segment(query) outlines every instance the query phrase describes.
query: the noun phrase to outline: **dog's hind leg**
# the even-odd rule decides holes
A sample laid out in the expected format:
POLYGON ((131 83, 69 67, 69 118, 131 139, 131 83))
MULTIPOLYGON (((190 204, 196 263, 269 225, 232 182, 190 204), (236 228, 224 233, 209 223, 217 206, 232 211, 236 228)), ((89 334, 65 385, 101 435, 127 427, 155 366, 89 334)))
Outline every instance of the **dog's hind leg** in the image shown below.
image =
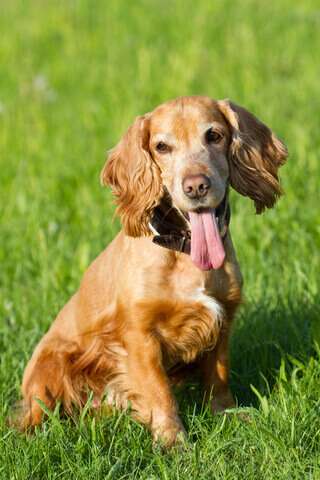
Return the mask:
POLYGON ((23 399, 21 416, 20 414, 19 426, 23 429, 37 425, 41 423, 44 413, 39 400, 45 404, 49 409, 53 409, 57 401, 61 400, 65 407, 71 407, 72 402, 78 402, 73 388, 70 374, 71 358, 75 351, 76 347, 73 343, 64 341, 60 338, 56 337, 51 337, 47 338, 48 333, 38 345, 26 368, 23 379, 22 387, 23 399))

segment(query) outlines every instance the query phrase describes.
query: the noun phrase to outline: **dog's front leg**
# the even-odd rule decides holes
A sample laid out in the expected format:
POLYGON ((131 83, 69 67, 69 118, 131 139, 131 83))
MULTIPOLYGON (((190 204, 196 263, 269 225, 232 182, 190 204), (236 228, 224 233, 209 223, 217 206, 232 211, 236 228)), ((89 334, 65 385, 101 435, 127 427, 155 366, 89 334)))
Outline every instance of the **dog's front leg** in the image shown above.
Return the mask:
POLYGON ((140 421, 150 427, 154 440, 162 442, 167 446, 171 446, 177 442, 184 439, 185 433, 182 423, 178 415, 176 402, 170 388, 168 379, 162 364, 161 344, 152 331, 138 330, 135 328, 132 332, 128 332, 126 336, 126 343, 128 355, 128 371, 130 390, 129 397, 131 401, 134 416, 140 421))
POLYGON ((215 347, 213 350, 204 354, 200 362, 200 366, 202 373, 205 395, 206 399, 210 401, 212 411, 215 413, 221 412, 228 408, 234 407, 235 403, 229 387, 229 350, 228 346, 229 340, 230 326, 226 324, 223 327, 220 333, 219 338, 215 347))

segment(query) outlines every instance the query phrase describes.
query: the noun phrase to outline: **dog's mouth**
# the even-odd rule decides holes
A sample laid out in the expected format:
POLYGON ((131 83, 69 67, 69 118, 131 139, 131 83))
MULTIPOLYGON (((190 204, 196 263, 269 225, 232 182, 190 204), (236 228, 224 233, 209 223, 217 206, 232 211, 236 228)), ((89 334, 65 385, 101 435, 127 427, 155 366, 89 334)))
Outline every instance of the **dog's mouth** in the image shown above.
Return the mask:
MULTIPOLYGON (((227 190, 222 200, 217 207, 213 208, 208 208, 200 207, 192 211, 198 214, 201 214, 205 212, 210 211, 214 212, 215 217, 219 230, 221 236, 224 237, 226 232, 225 216, 228 205, 228 193, 227 190)), ((180 214, 184 216, 191 229, 190 220, 190 211, 183 211, 176 207, 178 211, 179 210, 180 214)))
POLYGON ((196 266, 202 270, 219 269, 223 264, 225 257, 225 250, 223 244, 223 239, 226 234, 228 226, 230 213, 228 202, 228 194, 227 190, 224 198, 216 208, 201 208, 186 212, 181 210, 173 205, 171 196, 166 192, 159 205, 155 210, 153 220, 151 226, 155 229, 156 237, 154 237, 154 242, 164 246, 191 254, 192 260, 196 266))
POLYGON ((217 215, 216 209, 211 208, 209 209, 201 210, 200 212, 192 211, 188 212, 191 229, 191 259, 196 266, 202 270, 220 269, 225 259, 225 251, 219 229, 218 225, 219 221, 219 217, 217 215))
POLYGON ((191 259, 196 266, 202 270, 220 269, 223 264, 225 257, 225 251, 222 239, 225 225, 225 216, 227 200, 227 193, 217 208, 200 208, 192 211, 186 212, 184 214, 190 226, 191 236, 191 259))

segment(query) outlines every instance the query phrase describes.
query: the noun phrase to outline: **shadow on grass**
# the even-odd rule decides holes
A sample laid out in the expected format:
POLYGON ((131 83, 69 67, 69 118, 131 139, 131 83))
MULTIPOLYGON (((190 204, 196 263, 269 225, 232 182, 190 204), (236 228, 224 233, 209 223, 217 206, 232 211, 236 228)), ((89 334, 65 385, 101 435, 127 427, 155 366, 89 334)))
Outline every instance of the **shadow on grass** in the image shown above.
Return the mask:
MULTIPOLYGON (((236 319, 234 326, 230 349, 231 366, 230 385, 239 406, 249 406, 258 407, 259 401, 251 388, 251 384, 262 394, 268 396, 276 380, 282 359, 286 359, 290 356, 305 362, 313 352, 312 326, 316 323, 319 317, 319 309, 316 305, 296 300, 285 304, 280 298, 278 302, 247 304, 243 306, 236 319)), ((197 412, 201 411, 203 406, 202 392, 197 383, 191 383, 176 394, 182 411, 186 411, 192 405, 197 404, 195 408, 197 412)))
POLYGON ((252 391, 250 385, 252 385, 262 393, 267 395, 274 385, 282 359, 292 356, 304 362, 313 352, 313 339, 311 334, 312 326, 318 317, 318 309, 316 305, 297 300, 284 304, 280 298, 277 303, 273 302, 272 306, 266 302, 253 305, 247 305, 240 313, 234 329, 231 344, 231 387, 239 405, 248 406, 257 406, 258 400, 256 396, 252 391))

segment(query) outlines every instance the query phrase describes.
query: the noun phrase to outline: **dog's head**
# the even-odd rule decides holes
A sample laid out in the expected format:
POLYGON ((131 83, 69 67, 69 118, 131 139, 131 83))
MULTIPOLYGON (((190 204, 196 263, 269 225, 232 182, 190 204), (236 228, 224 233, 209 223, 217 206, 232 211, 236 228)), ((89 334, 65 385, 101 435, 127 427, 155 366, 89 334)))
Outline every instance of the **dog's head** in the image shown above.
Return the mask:
POLYGON ((190 215, 194 212, 216 209, 223 200, 228 183, 242 195, 250 197, 254 201, 257 213, 261 213, 265 208, 271 208, 282 193, 277 174, 278 168, 285 162, 287 155, 286 146, 273 134, 270 129, 245 109, 227 100, 215 101, 207 97, 182 97, 159 106, 152 112, 137 118, 111 153, 101 173, 102 183, 110 185, 117 199, 118 211, 126 234, 132 236, 149 235, 149 221, 154 208, 159 204, 165 188, 170 193, 173 205, 180 210, 190 215))

